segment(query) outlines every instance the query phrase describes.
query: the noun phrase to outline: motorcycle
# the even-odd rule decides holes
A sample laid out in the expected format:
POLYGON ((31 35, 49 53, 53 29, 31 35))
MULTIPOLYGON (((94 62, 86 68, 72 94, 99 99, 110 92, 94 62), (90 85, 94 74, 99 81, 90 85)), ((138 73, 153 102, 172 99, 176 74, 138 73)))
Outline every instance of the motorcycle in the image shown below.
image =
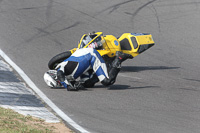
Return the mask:
POLYGON ((104 59, 107 66, 112 62, 116 55, 116 51, 120 51, 123 53, 129 54, 133 56, 131 57, 135 57, 138 55, 142 53, 151 47, 155 44, 151 34, 147 33, 125 33, 120 36, 121 37, 116 38, 115 36, 111 35, 103 35, 103 33, 101 32, 93 32, 95 33, 84 34, 81 38, 78 44, 78 47, 64 52, 57 55, 50 59, 49 63, 48 61, 48 66, 50 70, 51 70, 55 69, 57 65, 63 61, 68 58, 78 49, 91 47, 93 45, 98 45, 102 47, 98 47, 97 50, 103 58, 104 59))

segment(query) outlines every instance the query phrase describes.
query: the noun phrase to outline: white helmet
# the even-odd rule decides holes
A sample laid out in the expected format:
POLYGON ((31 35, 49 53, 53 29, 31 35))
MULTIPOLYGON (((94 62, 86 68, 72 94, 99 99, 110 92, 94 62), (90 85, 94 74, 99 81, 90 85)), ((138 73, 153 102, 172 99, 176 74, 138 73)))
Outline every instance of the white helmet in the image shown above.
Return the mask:
POLYGON ((56 80, 57 76, 57 71, 55 70, 50 70, 44 74, 44 80, 49 87, 56 87, 60 86, 59 82, 56 80))

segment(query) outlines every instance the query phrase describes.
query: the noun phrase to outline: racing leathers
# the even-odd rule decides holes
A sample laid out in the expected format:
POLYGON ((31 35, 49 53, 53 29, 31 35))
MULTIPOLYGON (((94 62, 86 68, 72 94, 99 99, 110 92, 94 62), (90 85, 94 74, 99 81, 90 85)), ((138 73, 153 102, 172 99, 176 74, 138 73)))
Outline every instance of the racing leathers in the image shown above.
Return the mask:
POLYGON ((126 54, 122 54, 122 53, 117 55, 113 62, 110 70, 108 74, 107 69, 105 62, 98 52, 98 51, 92 48, 84 48, 76 51, 68 58, 59 64, 58 64, 56 68, 57 70, 57 76, 63 86, 69 90, 78 90, 81 84, 75 81, 79 77, 83 79, 89 74, 89 78, 85 80, 84 81, 84 82, 87 88, 88 83, 90 85, 95 83, 99 81, 104 85, 106 86, 110 85, 114 83, 118 73, 120 70, 120 65, 122 61, 128 58, 130 58, 130 56, 126 54), (96 74, 92 74, 93 71, 96 74))

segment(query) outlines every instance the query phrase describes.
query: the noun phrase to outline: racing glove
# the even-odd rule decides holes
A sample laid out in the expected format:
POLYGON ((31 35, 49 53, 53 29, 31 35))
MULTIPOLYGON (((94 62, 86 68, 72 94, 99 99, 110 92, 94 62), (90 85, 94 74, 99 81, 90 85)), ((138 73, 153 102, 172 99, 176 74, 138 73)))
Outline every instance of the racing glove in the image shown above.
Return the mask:
POLYGON ((65 82, 61 82, 61 83, 63 86, 65 88, 69 91, 75 91, 79 90, 75 88, 70 85, 69 85, 67 80, 63 81, 65 82), (67 83, 66 84, 66 82, 67 82, 67 83))

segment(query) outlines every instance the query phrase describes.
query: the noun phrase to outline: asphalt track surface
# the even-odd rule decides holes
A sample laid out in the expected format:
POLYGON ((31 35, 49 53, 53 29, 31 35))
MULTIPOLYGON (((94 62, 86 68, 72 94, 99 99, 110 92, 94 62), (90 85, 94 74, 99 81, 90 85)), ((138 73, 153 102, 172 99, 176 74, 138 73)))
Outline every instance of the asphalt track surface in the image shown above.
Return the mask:
POLYGON ((32 80, 41 90, 50 99, 63 111, 81 126, 90 132, 107 133, 164 133, 199 133, 200 129, 200 79, 199 75, 200 65, 200 44, 199 46, 200 38, 200 4, 199 0, 80 0, 4 0, 0 0, 0 47, 32 80), (50 58, 57 54, 76 47, 79 39, 83 34, 93 31, 102 31, 106 34, 111 34, 118 36, 125 32, 143 32, 152 34, 156 45, 147 51, 133 59, 125 62, 115 84, 113 86, 106 88, 99 84, 94 88, 91 88, 86 91, 72 92, 68 92, 64 89, 49 89, 43 81, 43 73, 48 70, 47 65, 50 58))

